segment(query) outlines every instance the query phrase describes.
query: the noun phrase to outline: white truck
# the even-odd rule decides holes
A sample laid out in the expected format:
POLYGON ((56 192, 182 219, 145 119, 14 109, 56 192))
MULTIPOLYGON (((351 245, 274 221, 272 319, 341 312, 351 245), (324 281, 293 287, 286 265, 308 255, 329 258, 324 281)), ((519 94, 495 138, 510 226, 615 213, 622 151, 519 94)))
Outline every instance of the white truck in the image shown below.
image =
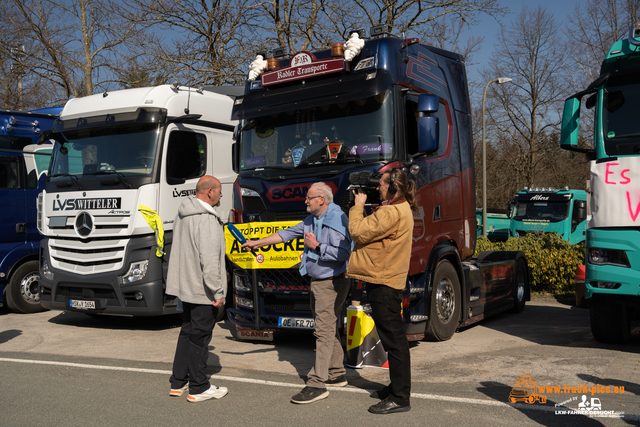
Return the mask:
POLYGON ((45 189, 38 200, 38 228, 47 237, 41 242, 39 287, 41 304, 48 309, 81 310, 89 313, 134 316, 151 316, 176 313, 177 299, 164 293, 165 282, 171 246, 173 222, 182 199, 194 194, 197 180, 206 173, 221 180, 223 197, 217 211, 226 219, 232 210, 232 187, 236 179, 232 163, 232 138, 236 123, 230 119, 235 87, 195 89, 172 84, 149 88, 126 89, 69 100, 47 138, 56 140, 45 189))

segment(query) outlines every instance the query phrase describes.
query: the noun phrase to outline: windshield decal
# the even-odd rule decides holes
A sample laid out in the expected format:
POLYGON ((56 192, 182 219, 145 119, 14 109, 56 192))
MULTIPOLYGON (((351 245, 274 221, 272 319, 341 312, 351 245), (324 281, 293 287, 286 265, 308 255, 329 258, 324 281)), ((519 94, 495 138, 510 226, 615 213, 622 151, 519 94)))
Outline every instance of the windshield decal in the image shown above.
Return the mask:
POLYGON ((349 154, 352 155, 359 155, 377 153, 388 154, 392 152, 392 148, 391 144, 385 143, 378 144, 374 143, 368 144, 358 145, 351 147, 349 154))
POLYGON ((297 167, 302 159, 302 155, 304 151, 304 147, 297 147, 297 148, 290 149, 294 164, 294 167, 297 167))
POLYGON ((242 168, 253 168, 257 167, 262 166, 266 163, 264 155, 259 157, 251 158, 243 160, 243 161, 241 165, 242 168))

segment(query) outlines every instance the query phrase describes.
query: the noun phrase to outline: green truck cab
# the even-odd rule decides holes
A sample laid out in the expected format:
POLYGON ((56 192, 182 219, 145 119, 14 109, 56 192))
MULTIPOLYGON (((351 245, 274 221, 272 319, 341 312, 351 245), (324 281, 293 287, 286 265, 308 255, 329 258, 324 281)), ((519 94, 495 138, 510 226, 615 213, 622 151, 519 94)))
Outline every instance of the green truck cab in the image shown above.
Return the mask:
POLYGON ((585 240, 587 227, 587 193, 583 190, 572 190, 567 187, 562 189, 548 188, 525 188, 517 193, 511 201, 507 210, 507 214, 510 218, 509 227, 509 236, 516 237, 523 237, 530 233, 539 234, 556 233, 573 245, 581 243, 585 240))
POLYGON ((562 124, 561 148, 584 153, 591 162, 591 218, 586 238, 587 253, 585 281, 585 297, 589 306, 592 333, 596 341, 610 343, 627 343, 630 339, 631 319, 640 319, 640 124, 637 119, 637 106, 640 99, 640 26, 631 26, 628 38, 614 43, 602 63, 600 76, 584 90, 568 98, 565 102, 562 124), (593 149, 579 146, 579 127, 582 99, 586 99, 585 108, 594 109, 593 149))

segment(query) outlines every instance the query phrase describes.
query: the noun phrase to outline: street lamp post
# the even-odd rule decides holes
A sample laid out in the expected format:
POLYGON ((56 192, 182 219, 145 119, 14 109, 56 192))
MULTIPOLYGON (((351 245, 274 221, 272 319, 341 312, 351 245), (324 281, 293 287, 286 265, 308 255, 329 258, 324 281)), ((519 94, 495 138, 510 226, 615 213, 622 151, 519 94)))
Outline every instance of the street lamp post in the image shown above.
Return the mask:
POLYGON ((499 84, 507 83, 513 80, 510 78, 501 77, 489 81, 486 85, 484 91, 482 105, 482 159, 483 157, 482 166, 482 189, 483 211, 482 217, 483 235, 485 238, 487 235, 487 218, 486 183, 486 152, 485 129, 485 104, 487 91, 490 84, 496 82, 499 84))

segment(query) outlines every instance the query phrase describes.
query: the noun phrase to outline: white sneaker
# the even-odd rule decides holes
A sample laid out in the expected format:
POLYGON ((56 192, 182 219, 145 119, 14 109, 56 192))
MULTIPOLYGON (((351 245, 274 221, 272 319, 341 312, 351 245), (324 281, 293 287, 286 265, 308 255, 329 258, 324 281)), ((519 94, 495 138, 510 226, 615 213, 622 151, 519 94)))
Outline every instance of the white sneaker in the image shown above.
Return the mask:
POLYGON ((182 387, 178 389, 170 389, 170 396, 175 397, 180 397, 188 393, 189 385, 188 383, 182 387))
POLYGON ((193 395, 191 394, 188 395, 187 398, 189 402, 198 402, 208 400, 212 398, 219 399, 227 395, 228 391, 227 387, 217 387, 212 384, 209 389, 202 393, 193 395))

